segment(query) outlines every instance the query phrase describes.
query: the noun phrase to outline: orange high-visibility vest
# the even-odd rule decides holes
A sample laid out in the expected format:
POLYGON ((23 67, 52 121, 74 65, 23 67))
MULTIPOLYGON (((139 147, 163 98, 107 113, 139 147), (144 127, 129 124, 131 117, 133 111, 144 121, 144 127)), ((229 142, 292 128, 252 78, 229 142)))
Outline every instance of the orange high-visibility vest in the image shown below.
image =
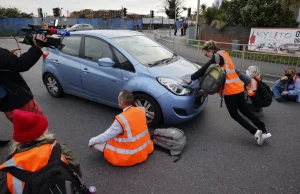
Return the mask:
MULTIPOLYGON (((0 170, 5 168, 8 167, 15 167, 32 172, 35 172, 46 166, 50 157, 53 148, 57 142, 56 139, 53 144, 45 144, 39 147, 37 147, 30 149, 30 150, 15 154, 12 158, 7 161, 0 166, 0 170)), ((9 190, 12 194, 22 194, 25 184, 25 183, 13 176, 9 173, 7 173, 7 186, 9 190)), ((66 159, 62 154, 61 156, 61 160, 68 164, 67 160, 66 159)))
POLYGON ((248 95, 248 96, 253 97, 251 96, 255 96, 258 85, 258 82, 254 79, 252 77, 250 86, 248 86, 246 87, 248 95))
POLYGON ((108 162, 116 166, 131 166, 143 162, 147 159, 149 154, 153 152, 154 148, 152 140, 150 139, 145 112, 139 107, 131 107, 125 111, 114 118, 121 124, 123 130, 123 134, 118 135, 117 137, 108 141, 105 146, 104 151, 104 156, 108 162))
POLYGON ((240 93, 244 91, 243 83, 242 82, 239 78, 238 74, 236 73, 234 64, 231 58, 227 52, 223 50, 221 50, 216 53, 218 54, 222 57, 224 61, 224 65, 222 66, 226 71, 226 80, 225 82, 224 91, 221 91, 220 94, 222 93, 226 96, 227 95, 231 95, 240 93))

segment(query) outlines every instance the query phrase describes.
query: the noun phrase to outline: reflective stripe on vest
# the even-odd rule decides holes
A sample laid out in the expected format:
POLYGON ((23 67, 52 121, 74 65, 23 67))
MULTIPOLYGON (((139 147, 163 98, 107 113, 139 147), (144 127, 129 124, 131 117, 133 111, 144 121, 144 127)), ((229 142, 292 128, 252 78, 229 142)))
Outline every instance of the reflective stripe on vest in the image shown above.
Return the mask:
POLYGON ((236 73, 234 65, 232 60, 229 55, 226 51, 221 50, 216 53, 218 54, 223 58, 224 62, 223 69, 225 69, 226 73, 226 79, 224 88, 223 92, 221 91, 220 95, 229 95, 236 94, 240 93, 244 91, 244 88, 240 79, 237 73, 236 73))
POLYGON ((134 137, 122 138, 114 138, 115 141, 122 142, 134 142, 140 139, 149 133, 147 128, 145 131, 141 133, 134 137))
POLYGON ((248 96, 254 96, 256 92, 257 88, 257 84, 258 84, 256 80, 252 78, 251 80, 251 84, 250 87, 247 87, 248 96))
POLYGON ((142 150, 148 146, 146 145, 149 145, 151 141, 150 138, 146 143, 139 147, 133 150, 123 149, 117 148, 112 146, 108 144, 106 144, 105 148, 109 149, 115 152, 122 154, 132 155, 142 150))
MULTIPOLYGON (((25 183, 24 183, 20 180, 13 176, 9 173, 7 173, 7 184, 8 188, 12 194, 22 194, 25 183)), ((0 170, 1 169, 8 167, 15 167, 23 170, 24 168, 21 166, 17 165, 14 157, 13 157, 7 161, 0 166, 0 170)), ((68 164, 67 160, 66 159, 62 154, 61 156, 61 160, 67 164, 68 164)), ((50 147, 52 152, 53 147, 56 145, 57 141, 55 140, 53 144, 52 143, 50 147)), ((46 144, 42 146, 45 146, 49 144, 46 144)), ((28 151, 30 151, 29 149, 28 151)), ((23 153, 25 153, 24 151, 23 153)), ((26 170, 28 170, 27 168, 26 170)), ((30 169, 29 171, 31 171, 30 169)), ((51 156, 51 153, 50 154, 51 156)))
POLYGON ((130 127, 127 120, 124 116, 125 115, 121 114, 119 116, 120 118, 123 122, 125 126, 125 129, 127 133, 128 137, 132 137, 132 135, 130 127))

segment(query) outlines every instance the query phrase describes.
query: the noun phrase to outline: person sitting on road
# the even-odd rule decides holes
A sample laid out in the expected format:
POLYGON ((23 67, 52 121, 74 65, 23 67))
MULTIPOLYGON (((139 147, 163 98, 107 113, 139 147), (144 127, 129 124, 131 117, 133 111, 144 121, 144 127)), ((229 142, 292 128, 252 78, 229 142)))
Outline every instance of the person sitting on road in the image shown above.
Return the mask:
POLYGON ((143 162, 147 159, 149 154, 153 152, 154 146, 149 134, 148 129, 145 111, 145 109, 138 107, 133 107, 132 104, 134 100, 134 96, 131 92, 127 90, 123 90, 119 95, 118 99, 120 108, 124 109, 122 113, 116 116, 114 121, 110 128, 109 128, 103 133, 89 140, 89 147, 93 149, 94 148, 102 152, 104 152, 104 156, 107 161, 116 166, 131 166, 143 162))
MULTIPOLYGON (((35 172, 47 165, 49 159, 52 152, 52 148, 57 144, 57 142, 53 134, 48 131, 48 122, 46 118, 42 115, 36 114, 36 113, 18 110, 14 110, 12 114, 14 130, 13 133, 13 140, 15 141, 12 145, 12 149, 7 159, 7 161, 0 166, 0 194, 7 194, 22 193, 24 187, 24 183, 10 174, 5 171, 5 168, 10 167, 18 167, 19 169, 26 170, 31 172, 35 172)), ((60 143, 62 156, 61 159, 67 164, 81 177, 81 173, 80 166, 79 162, 75 158, 74 153, 64 145, 60 143)))
POLYGON ((246 69, 246 74, 237 69, 236 70, 237 74, 238 73, 240 79, 244 82, 245 92, 246 101, 249 109, 254 114, 258 117, 263 117, 263 111, 262 107, 258 107, 254 105, 253 106, 252 99, 256 94, 256 90, 258 86, 258 82, 255 80, 260 80, 261 78, 260 74, 260 70, 258 67, 254 66, 249 66, 247 70, 246 69))
POLYGON ((274 96, 274 97, 278 102, 289 101, 289 100, 298 102, 299 104, 300 102, 300 73, 296 73, 296 69, 292 67, 288 67, 284 72, 285 72, 285 75, 280 79, 276 81, 275 85, 273 85, 272 89, 274 96))

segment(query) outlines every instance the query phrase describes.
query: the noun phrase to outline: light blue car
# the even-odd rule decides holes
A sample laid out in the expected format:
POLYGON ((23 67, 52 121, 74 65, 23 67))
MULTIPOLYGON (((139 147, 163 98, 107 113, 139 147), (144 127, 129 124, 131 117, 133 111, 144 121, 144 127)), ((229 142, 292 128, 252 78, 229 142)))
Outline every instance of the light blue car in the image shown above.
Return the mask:
POLYGON ((186 85, 182 80, 183 78, 190 75, 196 71, 201 67, 184 59, 158 43, 150 39, 143 34, 138 32, 122 30, 93 30, 89 31, 72 32, 70 37, 63 37, 61 48, 55 50, 47 49, 43 56, 43 81, 49 93, 54 97, 60 97, 65 93, 77 96, 118 108, 118 96, 121 90, 126 89, 132 91, 135 97, 134 105, 146 108, 147 121, 149 126, 154 126, 160 123, 169 124, 175 124, 187 121, 195 117, 203 110, 207 103, 207 96, 199 87, 198 80, 186 85))

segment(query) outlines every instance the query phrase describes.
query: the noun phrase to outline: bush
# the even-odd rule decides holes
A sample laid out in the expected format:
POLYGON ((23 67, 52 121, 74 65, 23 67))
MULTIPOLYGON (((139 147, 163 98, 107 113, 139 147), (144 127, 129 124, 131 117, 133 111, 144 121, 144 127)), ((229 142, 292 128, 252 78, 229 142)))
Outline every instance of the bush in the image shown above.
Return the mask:
POLYGON ((229 5, 226 11, 228 23, 233 26, 256 27, 297 27, 298 25, 295 19, 296 17, 293 12, 286 7, 282 6, 280 2, 276 0, 232 0, 229 5))

